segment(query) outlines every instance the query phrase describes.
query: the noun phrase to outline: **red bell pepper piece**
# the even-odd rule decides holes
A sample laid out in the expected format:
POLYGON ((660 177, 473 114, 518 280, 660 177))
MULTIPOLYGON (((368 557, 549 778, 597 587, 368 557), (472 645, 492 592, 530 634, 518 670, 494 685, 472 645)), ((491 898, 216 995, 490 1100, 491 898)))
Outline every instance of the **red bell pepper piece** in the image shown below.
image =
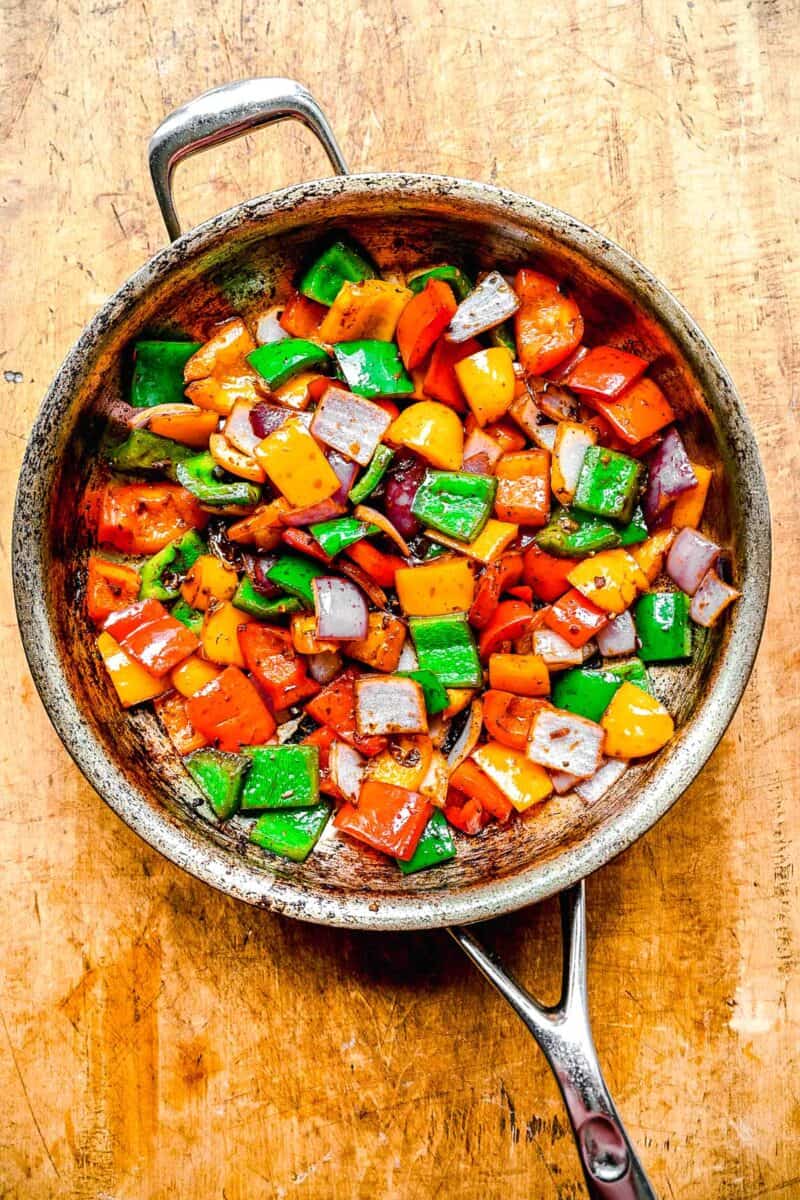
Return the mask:
POLYGON ((507 588, 508 594, 513 597, 519 599, 528 604, 531 604, 533 600, 533 588, 527 585, 520 585, 507 588))
POLYGON ((660 388, 650 378, 641 378, 612 401, 586 393, 585 400, 604 417, 616 435, 627 445, 634 445, 651 436, 675 420, 675 413, 660 388))
POLYGON ((88 616, 99 627, 110 614, 133 603, 138 598, 141 580, 138 572, 129 566, 107 560, 93 554, 89 556, 87 568, 86 603, 88 616))
POLYGON ((643 374, 648 365, 647 361, 638 356, 612 346, 600 346, 592 349, 574 366, 567 380, 568 387, 579 393, 588 393, 611 399, 616 397, 643 374))
POLYGON ((535 698, 518 696, 511 693, 489 688, 483 695, 483 723, 491 738, 511 748, 524 751, 526 747, 533 718, 542 707, 550 707, 547 701, 535 698))
POLYGON ((589 348, 583 345, 579 345, 571 354, 554 368, 546 373, 546 379, 551 382, 558 385, 565 384, 574 368, 589 354, 589 348))
POLYGON ((321 323, 328 311, 325 306, 295 291, 289 299, 278 322, 292 337, 306 339, 313 337, 318 331, 321 323))
POLYGON ((582 595, 577 589, 572 588, 557 600, 546 610, 543 620, 546 625, 561 636, 573 647, 581 647, 591 640, 608 622, 608 614, 582 595))
POLYGON ((448 326, 457 308, 457 304, 451 288, 442 279, 430 278, 423 289, 408 302, 399 319, 396 332, 396 338, 401 357, 407 369, 413 369, 421 363, 437 339, 448 326))
POLYGON ((276 728, 276 723, 266 704, 253 683, 238 667, 230 666, 188 699, 188 715, 193 726, 222 750, 236 752, 241 746, 262 744, 271 738, 276 728))
POLYGON ((502 556, 487 565, 477 584, 473 603, 469 612, 469 622, 475 628, 481 630, 485 628, 495 613, 500 602, 501 594, 522 579, 523 559, 521 554, 511 553, 502 556))
POLYGON ((301 528, 286 528, 281 535, 282 541, 291 548, 297 550, 306 555, 316 559, 326 565, 330 565, 333 560, 316 540, 305 530, 301 528))
POLYGON ((461 831, 470 835, 474 835, 480 833, 492 819, 490 813, 484 809, 480 801, 474 798, 468 797, 451 786, 448 791, 444 814, 449 823, 461 831))
POLYGON ((525 583, 531 587, 536 597, 550 604, 570 589, 570 585, 567 576, 576 564, 576 560, 559 558, 548 554, 532 543, 525 551, 523 563, 523 576, 525 583))
POLYGON ((97 537, 100 544, 117 549, 126 554, 152 555, 189 530, 204 528, 210 516, 202 511, 196 498, 183 488, 174 484, 121 484, 108 483, 103 494, 97 524, 97 537))
POLYGON ((247 667, 267 695, 275 711, 279 711, 300 703, 319 693, 319 685, 308 678, 304 659, 295 652, 291 637, 288 631, 255 623, 250 623, 239 628, 239 642, 247 667))
POLYGON ((109 615, 104 624, 104 630, 113 637, 127 654, 157 678, 161 678, 196 650, 200 644, 198 637, 184 625, 169 614, 159 600, 147 599, 132 604, 109 615))
POLYGON ((186 755, 208 744, 208 740, 204 734, 194 728, 190 720, 187 699, 176 691, 170 691, 154 698, 153 705, 156 713, 173 745, 179 754, 186 755))
POLYGON ((480 802, 483 808, 499 822, 504 823, 509 819, 513 811, 513 806, 501 790, 471 759, 467 758, 451 773, 450 780, 452 786, 469 797, 480 802))
POLYGON ((519 359, 527 375, 540 375, 556 366, 571 354, 580 343, 584 332, 584 321, 576 303, 561 293, 554 279, 524 267, 515 278, 514 289, 521 302, 515 316, 515 330, 519 359))
POLYGON ((318 404, 329 387, 336 387, 345 391, 349 390, 343 382, 337 379, 322 376, 309 382, 307 392, 310 402, 314 404, 318 404))
POLYGON ((432 812, 432 806, 427 798, 420 793, 386 783, 367 781, 361 789, 357 808, 347 802, 338 812, 334 821, 335 826, 387 855, 406 861, 412 857, 432 812))
POLYGON ((520 637, 527 631, 534 616, 533 608, 518 599, 501 601, 490 621, 481 634, 479 642, 480 658, 487 658, 502 642, 512 641, 520 637))
POLYGON ((306 705, 306 712, 320 723, 328 726, 335 731, 338 737, 352 745, 363 754, 370 757, 376 755, 386 748, 386 738, 382 736, 362 736, 356 732, 355 699, 355 681, 360 673, 354 668, 348 668, 306 705))
POLYGON ((385 411, 390 417, 394 421, 399 415, 400 410, 394 402, 384 398, 375 397, 372 401, 374 403, 385 411))
POLYGON ((394 587, 396 571, 400 568, 408 565, 401 556, 382 552, 364 539, 346 548, 345 553, 381 588, 394 587))
POLYGON ((524 435, 506 422, 502 421, 484 426, 484 432, 500 444, 503 454, 515 453, 524 449, 527 443, 524 435))
POLYGON ((464 412, 468 408, 454 369, 457 363, 482 349, 481 345, 475 338, 459 344, 449 342, 441 337, 435 347, 423 383, 423 392, 431 398, 446 404, 459 412, 464 412))
POLYGON ((303 745, 316 745, 319 750, 319 786, 321 791, 337 799, 343 799, 342 794, 331 778, 329 765, 330 749, 336 738, 335 732, 327 726, 321 725, 301 741, 303 745))

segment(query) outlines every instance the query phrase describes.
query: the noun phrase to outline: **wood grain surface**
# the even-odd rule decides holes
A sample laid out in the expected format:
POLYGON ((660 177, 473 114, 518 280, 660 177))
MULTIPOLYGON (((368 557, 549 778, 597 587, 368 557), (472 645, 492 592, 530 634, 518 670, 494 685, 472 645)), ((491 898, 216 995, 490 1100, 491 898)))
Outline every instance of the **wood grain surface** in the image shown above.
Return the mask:
MULTIPOLYGON (((589 882, 590 980, 596 1039, 610 1084, 660 1195, 677 1200, 789 1200, 800 1195, 798 796, 800 766, 797 585, 800 382, 798 378, 800 157, 798 153, 800 9, 788 0, 484 3, 479 0, 288 0, 266 5, 247 0, 4 0, 3 11, 1 417, 0 823, 3 887, 0 915, 0 1197, 80 1200, 410 1198, 575 1200, 585 1194, 555 1086, 532 1041, 443 935, 371 937, 308 927, 251 910, 197 884, 136 840, 82 780, 49 725, 27 673, 14 619, 8 550, 13 493, 24 444, 42 394, 65 352, 103 300, 165 240, 145 171, 145 140, 166 111, 198 91, 234 78, 268 73, 300 77, 322 101, 353 168, 439 171, 498 182, 564 208, 621 242, 661 277, 699 320, 731 370, 755 423, 770 483, 777 549, 770 617, 757 670, 733 725, 703 775, 652 833, 589 882)), ((285 125, 194 160, 178 174, 179 210, 191 221, 275 186, 325 172, 321 153, 302 129, 285 125)), ((498 922, 487 932, 525 980, 552 995, 559 968, 554 904, 498 922)))

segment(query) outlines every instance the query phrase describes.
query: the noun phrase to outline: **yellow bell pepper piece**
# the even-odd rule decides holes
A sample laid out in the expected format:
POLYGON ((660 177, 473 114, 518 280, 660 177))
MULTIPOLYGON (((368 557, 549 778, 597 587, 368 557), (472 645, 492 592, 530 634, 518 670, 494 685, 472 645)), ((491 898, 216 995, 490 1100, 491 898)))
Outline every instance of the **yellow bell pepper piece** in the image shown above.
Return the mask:
POLYGON ((522 753, 494 740, 472 752, 472 758, 479 767, 500 789, 519 813, 547 798, 553 790, 551 780, 544 768, 533 762, 522 753))
POLYGON ((306 508, 329 498, 339 489, 340 482, 317 443, 299 419, 293 417, 259 443, 255 450, 255 456, 275 486, 294 508, 306 508))
POLYGON ((519 530, 518 525, 489 518, 477 538, 470 543, 465 543, 433 530, 426 531, 430 538, 462 553, 468 557, 487 564, 497 558, 517 537, 519 530))
POLYGON ((238 631, 241 626, 250 623, 250 617, 226 601, 207 610, 200 636, 203 653, 208 660, 223 666, 234 665, 244 669, 246 665, 239 643, 238 631))
POLYGON ((105 632, 101 632, 96 639, 96 644, 112 683, 122 705, 127 708, 158 696, 169 688, 168 680, 156 678, 128 656, 112 636, 105 632))
POLYGON ((264 397, 262 380, 246 361, 246 355, 255 349, 256 345, 241 319, 234 319, 224 324, 187 362, 184 368, 185 394, 196 406, 227 416, 239 400, 254 404, 264 397))
POLYGON ((345 282, 321 324, 318 333, 319 341, 330 343, 367 339, 390 341, 394 338, 400 315, 412 297, 412 292, 407 288, 380 279, 368 279, 358 283, 345 282))
POLYGON ((402 412, 391 425, 385 439, 399 445, 404 445, 418 453, 433 466, 445 470, 460 470, 463 462, 463 426, 458 414, 446 405, 433 401, 422 401, 411 405, 402 412))
POLYGON ((604 752, 608 757, 629 759, 651 754, 659 750, 672 738, 674 731, 674 721, 664 706, 654 697, 627 680, 616 692, 602 718, 601 724, 606 733, 604 752))
POLYGON ((338 649, 338 643, 331 641, 321 640, 316 637, 316 616, 312 614, 295 614, 291 620, 291 635, 294 648, 297 652, 308 655, 328 651, 334 651, 338 649))
POLYGON ((203 687, 215 679, 220 673, 218 667, 196 655, 191 655, 170 672, 170 681, 174 689, 187 698, 192 696, 203 687))
POLYGON ((433 748, 432 740, 426 735, 403 735, 392 738, 392 747, 368 760, 364 777, 371 781, 397 786, 413 791, 417 790, 426 776, 431 763, 433 748))
POLYGON ((648 583, 653 583, 662 571, 664 558, 676 536, 677 529, 669 528, 658 532, 638 545, 631 547, 630 553, 647 579, 648 583))
POLYGON ((235 592, 238 585, 238 576, 236 571, 224 565, 215 555, 207 554, 197 558, 189 571, 181 587, 182 598, 191 607, 201 611, 206 611, 212 602, 229 600, 235 592))
POLYGON ((406 615, 423 616, 468 611, 474 598, 475 578, 468 562, 464 559, 455 559, 448 561, 397 569, 395 583, 399 601, 406 615))
POLYGON ((628 550, 616 549, 600 552, 578 564, 567 576, 570 583, 588 599, 606 612, 618 614, 626 610, 634 600, 638 590, 647 588, 648 580, 628 550))
POLYGON ((368 615, 368 633, 365 638, 343 643, 347 656, 377 670, 390 673, 397 668, 406 635, 406 627, 400 619, 388 613, 373 612, 368 615))
POLYGON ((282 405, 297 411, 305 410, 310 402, 310 397, 308 391, 309 384, 321 377, 319 373, 313 372, 302 372, 275 389, 273 393, 274 398, 282 405))
POLYGON ((700 464, 692 463, 692 468, 698 481, 694 487, 681 494, 674 503, 671 519, 672 526, 677 529, 688 527, 695 529, 699 526, 713 475, 712 470, 700 464))
POLYGON ((442 720, 448 720, 464 709, 472 700, 474 693, 474 689, 466 689, 446 688, 449 703, 447 708, 441 714, 442 720))
POLYGON ((492 347, 478 352, 455 363, 455 372, 465 397, 476 419, 481 426, 497 421, 507 412, 514 398, 515 379, 512 355, 506 347, 492 347))

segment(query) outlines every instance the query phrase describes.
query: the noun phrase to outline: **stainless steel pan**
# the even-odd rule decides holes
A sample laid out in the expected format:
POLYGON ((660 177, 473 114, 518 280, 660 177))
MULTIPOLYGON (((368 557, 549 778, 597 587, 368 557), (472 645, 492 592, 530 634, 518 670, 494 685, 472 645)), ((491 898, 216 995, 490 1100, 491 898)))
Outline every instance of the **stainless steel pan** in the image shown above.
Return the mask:
POLYGON ((588 1023, 583 878, 621 852, 660 818, 694 779, 719 741, 737 707, 756 655, 767 604, 770 561, 769 507, 754 436, 730 379, 715 352, 689 315, 654 277, 606 237, 549 206, 486 184, 438 176, 374 173, 350 176, 323 112, 304 88, 289 80, 261 78, 215 89, 168 116, 151 140, 150 163, 154 186, 172 242, 131 277, 94 318, 65 360, 37 416, 22 467, 14 520, 14 584, 19 622, 33 677, 55 727, 80 769, 113 809, 152 846, 202 880, 241 899, 307 921, 385 931, 449 926, 453 937, 526 1022, 555 1071, 571 1119, 589 1192, 593 1198, 651 1197, 653 1193, 624 1131, 600 1072, 588 1023), (590 341, 621 332, 653 363, 652 372, 679 413, 692 451, 719 465, 709 516, 712 530, 732 551, 733 574, 744 595, 718 630, 700 633, 691 666, 656 670, 656 688, 678 719, 678 736, 655 759, 629 770, 615 789, 589 808, 573 798, 551 800, 535 818, 462 842, 457 860, 432 872, 402 878, 388 861, 330 837, 304 865, 265 858, 234 825, 212 827, 196 810, 196 794, 152 714, 121 712, 94 652, 82 605, 83 565, 88 539, 78 506, 109 411, 121 394, 125 348, 142 332, 182 330, 202 339, 223 316, 254 313, 333 229, 346 231, 365 244, 384 270, 444 259, 511 270, 532 261, 570 283, 586 317, 590 341), (181 235, 171 192, 171 172, 182 157, 268 123, 292 117, 314 131, 338 176, 292 187, 243 203, 181 235), (561 896, 564 956, 562 1000, 554 1010, 540 1007, 461 926, 517 909, 559 892, 561 896))

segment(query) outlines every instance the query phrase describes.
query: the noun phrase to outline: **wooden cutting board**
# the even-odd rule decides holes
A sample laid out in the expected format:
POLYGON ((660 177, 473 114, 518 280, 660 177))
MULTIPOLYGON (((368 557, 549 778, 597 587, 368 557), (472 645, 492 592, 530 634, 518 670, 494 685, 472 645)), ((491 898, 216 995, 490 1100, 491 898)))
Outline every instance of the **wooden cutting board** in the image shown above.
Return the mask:
MULTIPOLYGON (((652 268, 697 317, 733 373, 757 429, 771 487, 778 550, 770 618, 756 674, 732 727, 703 775, 657 829, 589 883, 592 1006, 599 1049, 612 1087, 660 1195, 688 1200, 787 1200, 800 1195, 798 960, 798 631, 800 324, 797 5, 787 0, 541 5, 453 0, 326 2, 43 0, 5 5, 2 188, 2 413, 1 638, 2 903, 0 1196, 132 1200, 355 1197, 574 1200, 584 1194, 556 1089, 532 1041, 442 935, 373 937, 305 927, 248 909, 195 883, 136 840, 80 778, 47 722, 26 670, 14 622, 8 554, 12 500, 20 458, 38 402, 65 352, 108 293, 165 241, 145 171, 145 140, 166 111, 198 91, 234 78, 273 73, 304 79, 323 103, 353 168, 444 172, 498 182, 564 208, 615 238, 652 268)), ((179 211, 193 221, 252 194, 323 172, 322 155, 302 129, 286 125, 195 160, 178 172, 179 211)), ((552 995, 558 974, 555 906, 504 919, 487 932, 525 979, 552 995)))

